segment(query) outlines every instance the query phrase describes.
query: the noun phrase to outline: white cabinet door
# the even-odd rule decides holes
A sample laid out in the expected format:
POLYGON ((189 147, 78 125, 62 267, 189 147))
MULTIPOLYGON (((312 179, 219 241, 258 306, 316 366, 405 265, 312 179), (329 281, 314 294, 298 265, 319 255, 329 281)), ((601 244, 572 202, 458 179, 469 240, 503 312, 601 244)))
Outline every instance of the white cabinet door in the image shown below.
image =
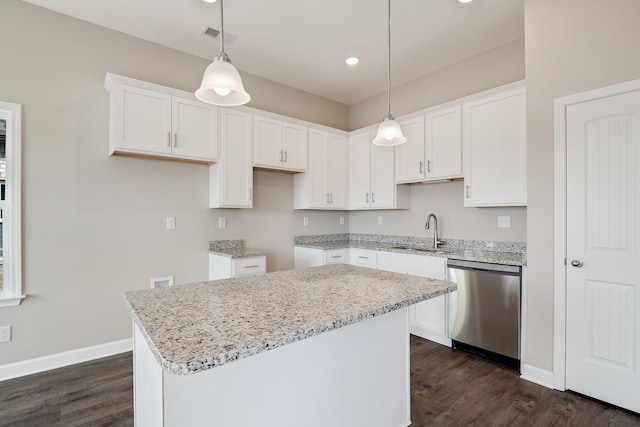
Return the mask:
POLYGON ((282 168, 283 159, 282 137, 283 133, 282 121, 272 119, 258 116, 254 116, 254 129, 255 133, 254 146, 254 166, 282 168))
POLYGON ((349 195, 350 201, 349 205, 350 209, 367 209, 371 207, 371 162, 370 158, 371 148, 371 135, 368 130, 364 132, 350 136, 349 149, 349 195))
POLYGON ((172 150, 172 154, 177 157, 196 159, 201 159, 207 161, 218 159, 217 129, 217 107, 206 104, 199 101, 195 101, 184 98, 172 97, 172 127, 173 133, 172 150))
POLYGON ((458 105, 453 107, 430 113, 425 116, 425 140, 426 162, 426 180, 432 180, 456 178, 462 177, 462 129, 461 106, 458 105))
POLYGON ((172 138, 171 133, 171 96, 166 94, 131 86, 121 85, 116 85, 112 91, 113 96, 111 108, 112 132, 111 130, 110 149, 111 153, 118 151, 146 155, 167 155, 171 153, 172 138))
POLYGON ((107 74, 105 85, 111 94, 110 105, 110 154, 120 153, 176 159, 191 160, 211 163, 218 159, 217 132, 217 107, 198 101, 192 94, 137 80, 111 74, 107 74))
POLYGON ((259 116, 255 116, 254 121, 254 129, 255 133, 254 146, 254 166, 303 172, 307 170, 308 152, 308 135, 306 127, 284 122, 274 119, 259 116))
POLYGON ((349 209, 375 209, 396 208, 396 187, 394 171, 394 148, 373 145, 372 141, 375 135, 373 131, 368 130, 355 134, 350 137, 349 150, 349 209))
POLYGON ((221 108, 219 117, 220 133, 220 162, 210 165, 210 208, 251 208, 253 204, 253 173, 251 158, 252 124, 252 115, 231 109, 221 108))
POLYGON ((308 158, 308 128, 306 127, 284 122, 283 125, 283 168, 289 170, 304 172, 307 170, 308 158))
POLYGON ((375 146, 370 144, 371 152, 371 207, 378 209, 396 207, 396 186, 394 168, 394 147, 375 146))
MULTIPOLYGON (((448 310, 446 294, 411 306, 409 310, 409 324, 411 333, 421 337, 451 347, 451 341, 447 335, 448 310)), ((433 278, 435 279, 444 280, 446 276, 446 259, 443 258, 386 252, 378 252, 378 269, 433 278)))
POLYGON ((465 206, 526 206, 527 201, 526 186, 526 108, 524 87, 517 87, 463 105, 463 138, 464 154, 465 206))
POLYGON ((307 173, 297 174, 294 178, 294 209, 344 209, 346 205, 347 167, 347 153, 346 137, 313 129, 309 129, 309 165, 307 173))
POLYGON ((346 197, 347 179, 347 153, 346 138, 340 135, 328 134, 329 161, 328 168, 328 177, 329 182, 328 187, 330 195, 330 207, 339 209, 345 208, 347 203, 346 197))
POLYGON ((403 134, 407 140, 404 144, 395 146, 395 160, 396 164, 395 173, 397 183, 403 183, 420 182, 425 180, 425 138, 424 117, 421 116, 401 121, 399 121, 403 134))

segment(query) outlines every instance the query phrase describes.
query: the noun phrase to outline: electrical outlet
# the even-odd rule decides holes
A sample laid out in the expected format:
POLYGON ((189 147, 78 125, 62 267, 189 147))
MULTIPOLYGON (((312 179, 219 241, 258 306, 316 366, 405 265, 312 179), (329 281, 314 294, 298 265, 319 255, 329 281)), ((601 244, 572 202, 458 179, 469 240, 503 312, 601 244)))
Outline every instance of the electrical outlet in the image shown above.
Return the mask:
POLYGON ((218 225, 220 229, 223 229, 227 227, 226 217, 221 217, 219 218, 218 219, 218 225))
POLYGON ((511 217, 509 216, 498 216, 497 219, 497 227, 500 228, 511 228, 511 217))
POLYGON ((4 326, 0 327, 0 342, 7 342, 11 341, 11 326, 4 326))
POLYGON ((308 226, 309 224, 309 219, 306 215, 304 218, 303 216, 303 224, 304 226, 308 226))
POLYGON ((176 222, 175 217, 167 217, 166 220, 166 227, 168 230, 177 228, 176 227, 176 222))
POLYGON ((344 225, 345 221, 345 220, 344 216, 340 216, 339 219, 339 223, 340 225, 344 225))
POLYGON ((377 219, 378 225, 382 225, 383 223, 383 218, 382 216, 378 216, 378 221, 377 219))

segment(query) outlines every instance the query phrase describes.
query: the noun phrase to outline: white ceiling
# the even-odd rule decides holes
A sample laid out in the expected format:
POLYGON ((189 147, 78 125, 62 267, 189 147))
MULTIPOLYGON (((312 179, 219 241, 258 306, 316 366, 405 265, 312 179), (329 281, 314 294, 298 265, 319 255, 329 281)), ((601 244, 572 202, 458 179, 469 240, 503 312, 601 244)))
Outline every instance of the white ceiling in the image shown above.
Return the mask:
MULTIPOLYGON (((226 0, 224 4, 225 32, 239 36, 225 50, 236 67, 243 71, 349 105, 379 93, 386 91, 387 0, 226 0), (362 61, 356 66, 347 66, 344 61, 348 56, 358 56, 362 61)), ((464 5, 455 0, 394 0, 391 5, 392 24, 391 39, 392 86, 396 86, 524 36, 524 0, 475 0, 464 5)), ((210 60, 219 52, 219 41, 201 34, 206 25, 220 29, 219 3, 210 4, 199 0, 23 0, 30 3, 210 60)))

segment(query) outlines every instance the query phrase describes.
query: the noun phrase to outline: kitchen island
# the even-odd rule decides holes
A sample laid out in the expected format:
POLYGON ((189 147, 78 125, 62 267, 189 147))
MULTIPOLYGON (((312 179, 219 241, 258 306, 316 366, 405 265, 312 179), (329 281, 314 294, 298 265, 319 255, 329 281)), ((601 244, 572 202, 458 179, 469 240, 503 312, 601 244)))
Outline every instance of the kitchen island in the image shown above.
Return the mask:
POLYGON ((134 319, 134 401, 136 426, 255 426, 352 426, 357 425, 397 427, 410 425, 408 305, 453 291, 454 283, 346 265, 326 266, 177 286, 165 289, 134 291, 124 295, 134 319))

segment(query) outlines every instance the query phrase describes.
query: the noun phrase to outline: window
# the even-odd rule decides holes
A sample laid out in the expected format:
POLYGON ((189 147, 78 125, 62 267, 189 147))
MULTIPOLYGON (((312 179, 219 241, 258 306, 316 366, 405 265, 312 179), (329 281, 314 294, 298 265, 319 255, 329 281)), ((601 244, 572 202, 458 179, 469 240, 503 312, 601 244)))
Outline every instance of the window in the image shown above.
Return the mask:
POLYGON ((21 235, 21 105, 4 102, 0 102, 0 307, 18 305, 24 297, 22 290, 21 235))

